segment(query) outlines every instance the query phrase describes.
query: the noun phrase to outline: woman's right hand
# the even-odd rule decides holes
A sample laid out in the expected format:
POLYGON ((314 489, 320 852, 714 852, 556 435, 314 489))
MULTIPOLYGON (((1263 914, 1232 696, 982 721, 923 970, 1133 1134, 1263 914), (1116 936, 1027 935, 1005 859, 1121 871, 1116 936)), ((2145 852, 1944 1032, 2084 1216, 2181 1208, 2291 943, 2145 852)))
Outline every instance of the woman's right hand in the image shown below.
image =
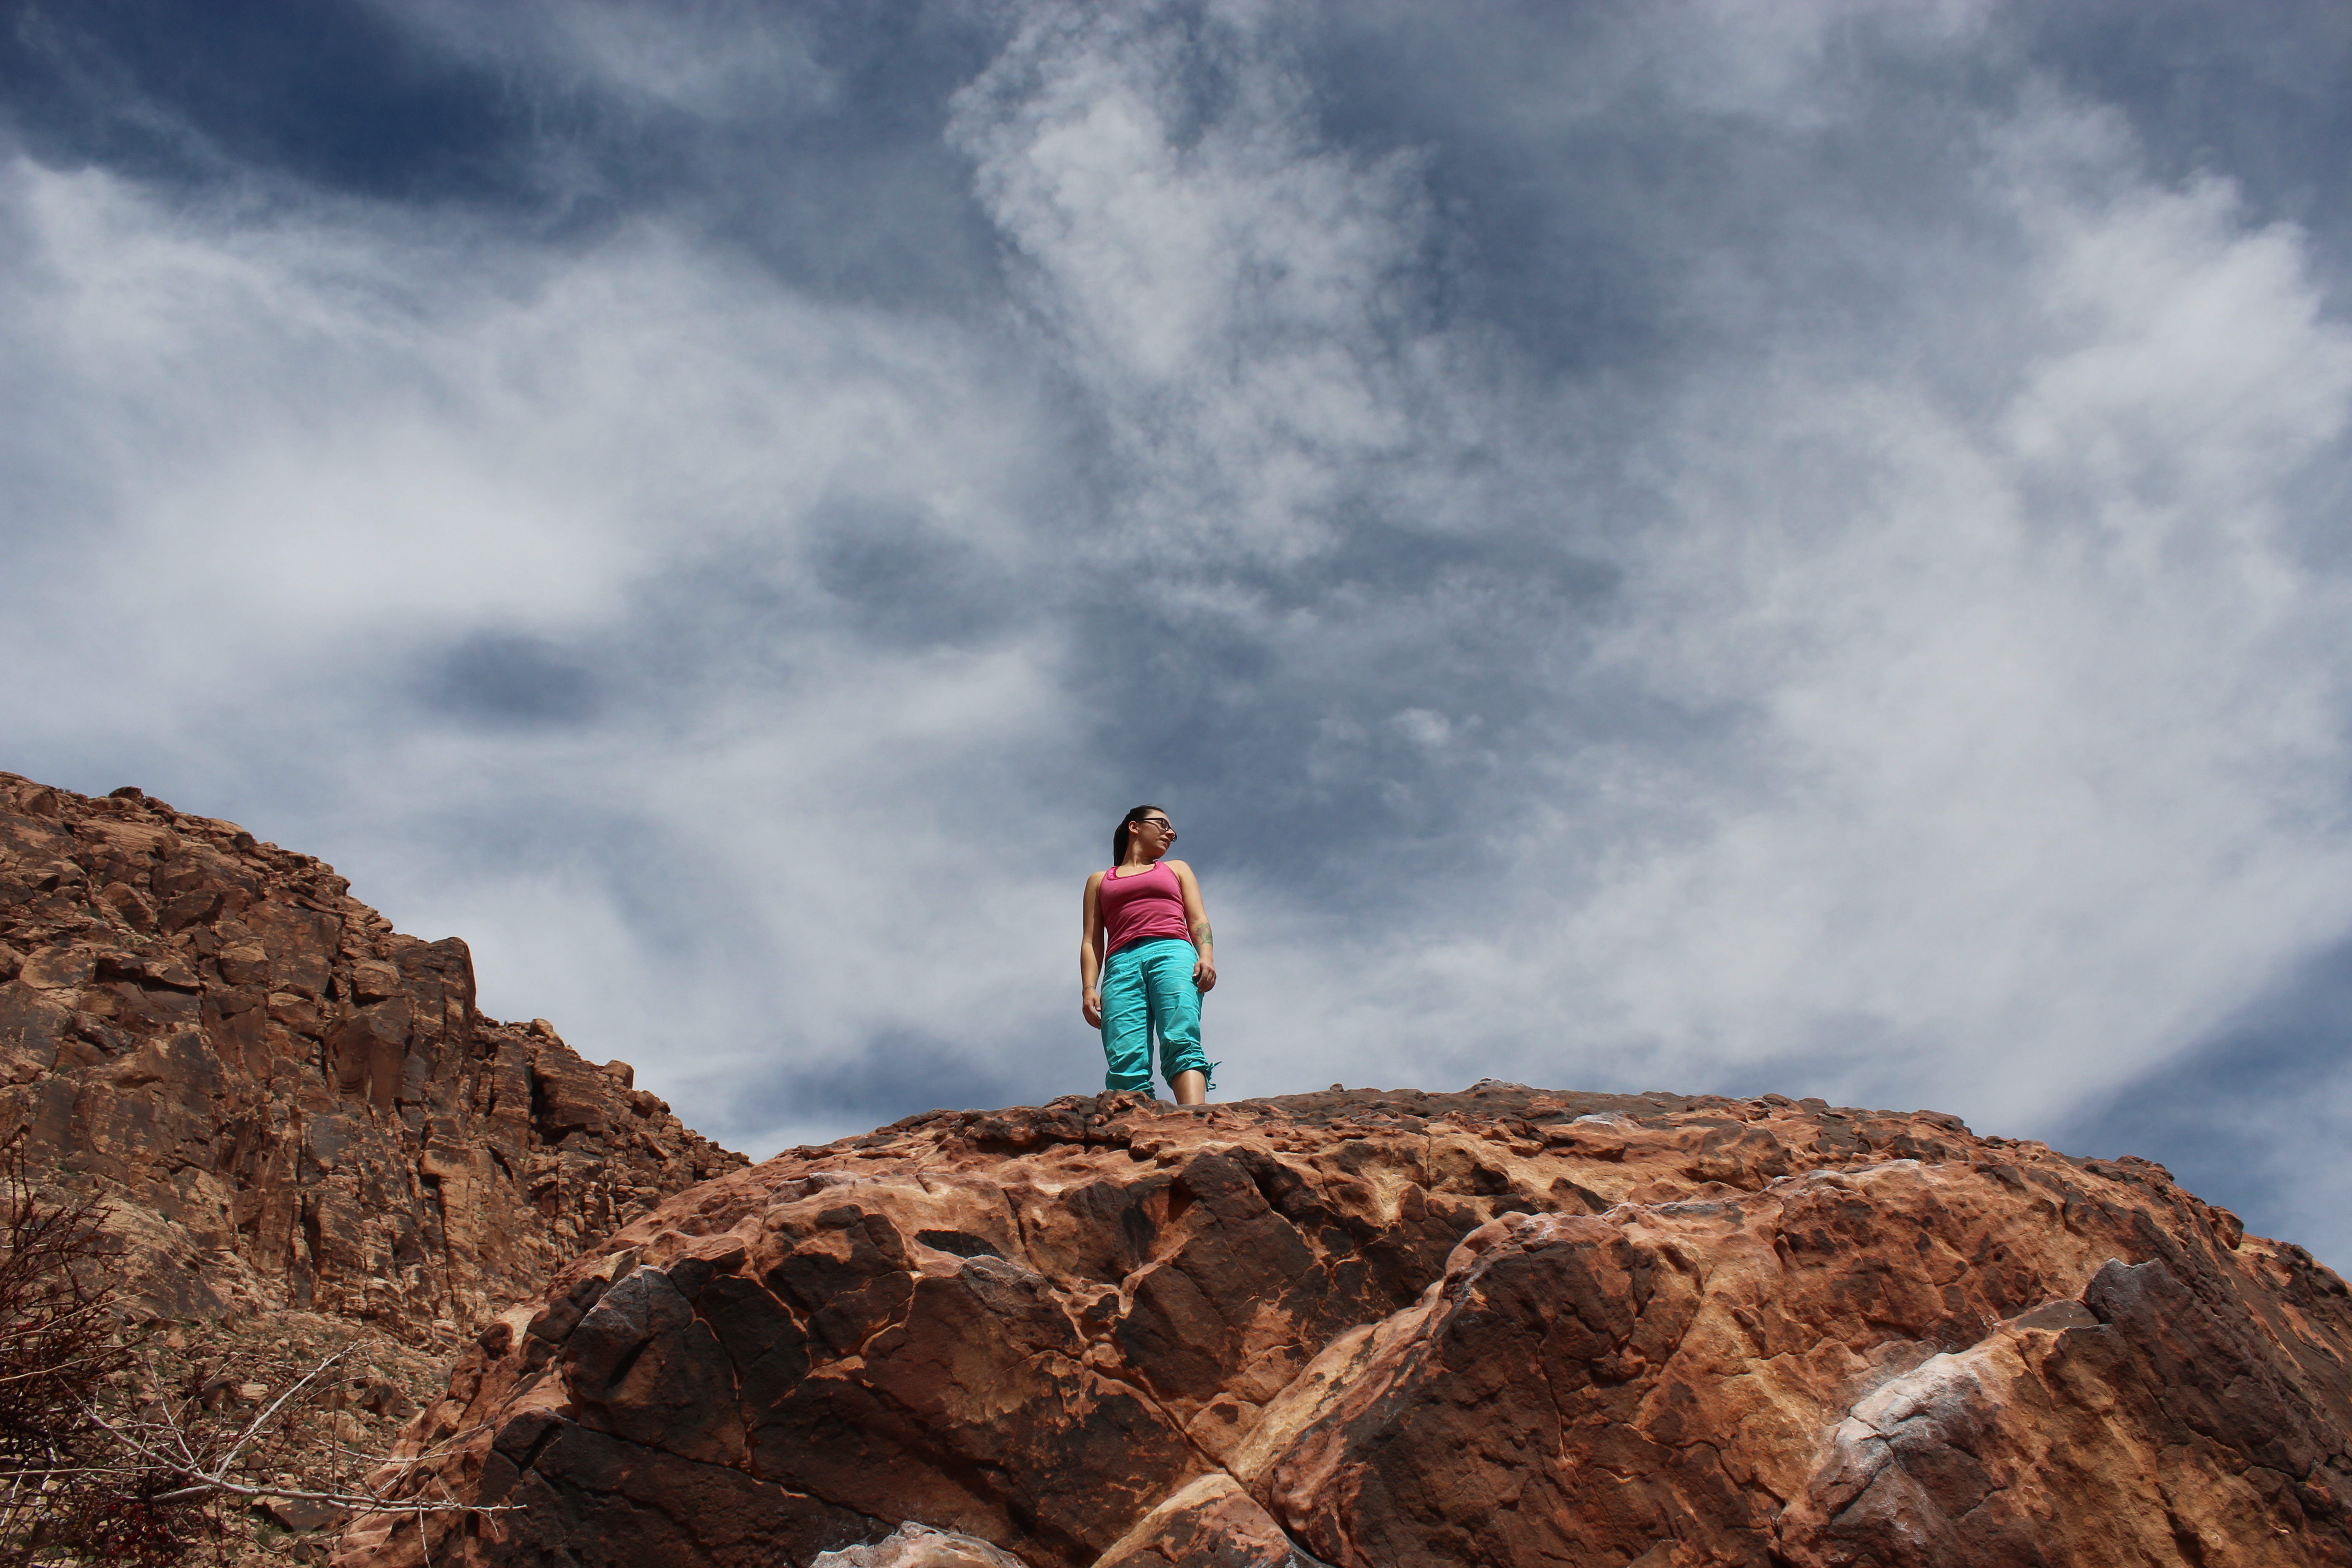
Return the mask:
POLYGON ((1082 991, 1082 1014, 1086 1021, 1090 1026, 1099 1029, 1102 1026, 1102 1010, 1099 989, 1087 988, 1082 991))

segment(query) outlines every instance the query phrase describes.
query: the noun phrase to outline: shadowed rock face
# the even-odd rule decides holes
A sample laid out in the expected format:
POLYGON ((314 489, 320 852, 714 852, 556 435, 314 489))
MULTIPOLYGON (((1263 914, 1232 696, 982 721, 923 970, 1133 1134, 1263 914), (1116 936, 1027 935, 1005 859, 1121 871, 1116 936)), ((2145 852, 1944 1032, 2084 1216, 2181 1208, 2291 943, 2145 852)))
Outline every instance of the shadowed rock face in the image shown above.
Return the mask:
POLYGON ((1949 1116, 1834 1110, 1818 1102, 1584 1095, 1487 1084, 1463 1094, 1334 1092, 1182 1110, 1118 1094, 992 1114, 940 1112, 707 1182, 620 1231, 487 1331, 411 1431, 410 1453, 435 1452, 408 1484, 516 1510, 459 1519, 373 1516, 346 1535, 340 1568, 537 1564, 1002 1564, 1157 1568, 1519 1564, 1985 1565, 2352 1563, 2345 1511, 2352 1423, 2352 1300, 2306 1253, 2252 1237, 2146 1162, 2074 1161, 2036 1144, 1976 1137, 1949 1116))
POLYGON ((188 1319, 290 1306, 364 1318, 422 1343, 472 1329, 597 1237, 669 1194, 744 1162, 687 1130, 618 1063, 591 1067, 541 1023, 509 1026, 479 1015, 466 944, 399 935, 323 864, 137 795, 93 800, 0 773, 0 1131, 28 1124, 34 1163, 68 1185, 102 1191, 128 1247, 125 1287, 155 1315, 188 1319))

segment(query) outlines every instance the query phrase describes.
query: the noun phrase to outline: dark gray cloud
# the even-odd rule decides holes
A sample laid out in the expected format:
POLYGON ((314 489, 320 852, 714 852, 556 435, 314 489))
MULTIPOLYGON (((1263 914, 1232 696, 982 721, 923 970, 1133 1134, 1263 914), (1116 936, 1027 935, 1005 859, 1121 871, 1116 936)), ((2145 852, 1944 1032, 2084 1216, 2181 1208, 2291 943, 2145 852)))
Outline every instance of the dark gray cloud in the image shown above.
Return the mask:
POLYGON ((1006 1069, 981 1067, 958 1040, 912 1034, 883 1034, 872 1039, 856 1058, 811 1068, 780 1061, 745 1086, 746 1095, 763 1115, 789 1122, 794 1105, 814 1103, 877 1127, 926 1110, 1033 1104, 1064 1092, 1073 1071, 1085 1072, 1088 1065, 1076 1047, 1042 1052, 1006 1069))
POLYGON ((509 93, 497 73, 463 60, 374 6, 338 0, 300 6, 263 0, 224 0, 198 19, 154 0, 94 0, 89 5, 31 2, 10 6, 10 26, 0 49, 0 84, 10 121, 31 148, 56 161, 89 161, 165 180, 200 182, 269 172, 352 194, 399 199, 514 200, 530 193, 517 174, 539 130, 530 106, 509 93))
POLYGON ((2352 1152, 2352 945, 2339 945, 2313 959, 2184 1057, 2114 1089, 2053 1131, 2064 1147, 2106 1157, 2135 1152, 2166 1163, 2180 1182, 2209 1201, 2256 1216, 2281 1236, 2337 1240, 2344 1172, 2352 1152))
POLYGON ((493 725, 577 724, 594 719, 599 708, 598 681, 594 673, 546 640, 478 631, 434 659, 420 693, 433 708, 469 721, 493 725))
POLYGON ((1764 1090, 1958 1110, 1986 1129, 2142 1147, 2326 1251, 2352 1236, 2253 1154, 2286 1147, 2340 1185, 2352 1158, 2281 1086, 2336 1081, 2326 965, 2352 926, 2347 600, 2345 31, 2327 10, 2116 6, 882 5, 403 4, 231 8, 205 28, 139 5, 16 5, 0 68, 11 154, 0 175, 0 535, 26 567, 0 587, 12 767, 86 789, 128 782, 326 855, 405 926, 473 940, 492 1012, 552 1017, 594 1055, 625 1057, 707 1130, 771 1147, 944 1102, 1035 1097, 1091 1080, 1070 980, 1076 884, 1127 805, 1163 801, 1210 888, 1228 963, 1211 1016, 1234 1093, 1342 1079, 1764 1090))

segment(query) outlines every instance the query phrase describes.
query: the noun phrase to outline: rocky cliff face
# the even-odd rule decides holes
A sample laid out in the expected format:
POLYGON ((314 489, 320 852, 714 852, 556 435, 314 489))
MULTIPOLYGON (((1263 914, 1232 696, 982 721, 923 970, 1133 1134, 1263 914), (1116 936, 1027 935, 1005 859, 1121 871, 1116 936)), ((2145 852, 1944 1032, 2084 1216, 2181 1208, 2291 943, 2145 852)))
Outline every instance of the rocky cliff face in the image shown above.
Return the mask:
POLYGON ((131 789, 94 800, 0 773, 0 1131, 27 1126, 35 1164, 107 1194, 128 1247, 125 1287, 156 1316, 188 1319, 291 1307, 364 1319, 421 1343, 470 1331, 590 1241, 679 1189, 744 1163, 687 1129, 619 1063, 591 1067, 541 1022, 509 1026, 480 1016, 466 944, 402 936, 319 860, 258 842, 234 824, 182 814, 131 789))
POLYGON ((1181 1110, 1117 1094, 997 1114, 936 1112, 825 1150, 802 1150, 684 1192, 599 1245, 483 1333, 409 1435, 417 1486, 514 1511, 361 1520, 346 1537, 340 1568, 520 1563, 1160 1568, 1504 1564, 1689 1565, 2312 1564, 2352 1563, 2352 1306, 2342 1281, 2297 1248, 2262 1241, 2142 1161, 2093 1162, 1969 1131, 1949 1116, 1834 1110, 1816 1101, 1607 1097, 1486 1084, 1465 1094, 1337 1092, 1181 1110))

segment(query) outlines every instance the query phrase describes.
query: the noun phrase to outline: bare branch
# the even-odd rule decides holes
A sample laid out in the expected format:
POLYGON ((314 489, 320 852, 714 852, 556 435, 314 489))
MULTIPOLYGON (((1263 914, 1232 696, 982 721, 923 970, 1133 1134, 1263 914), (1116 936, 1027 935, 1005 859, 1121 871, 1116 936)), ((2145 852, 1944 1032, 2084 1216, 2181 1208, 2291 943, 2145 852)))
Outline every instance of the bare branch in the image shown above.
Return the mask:
POLYGON ((364 1492, 322 1491, 235 1482, 207 1475, 196 1482, 174 1491, 159 1495, 152 1500, 162 1503, 188 1500, 215 1493, 254 1498, 270 1498, 315 1501, 361 1511, 491 1512, 512 1511, 522 1506, 467 1504, 456 1501, 422 1502, 364 1492))
POLYGON ((307 1388, 322 1373, 349 1352, 350 1346, 346 1345, 331 1353, 291 1386, 265 1410, 259 1413, 230 1447, 220 1462, 225 1468, 265 1426, 289 1401, 307 1388))

